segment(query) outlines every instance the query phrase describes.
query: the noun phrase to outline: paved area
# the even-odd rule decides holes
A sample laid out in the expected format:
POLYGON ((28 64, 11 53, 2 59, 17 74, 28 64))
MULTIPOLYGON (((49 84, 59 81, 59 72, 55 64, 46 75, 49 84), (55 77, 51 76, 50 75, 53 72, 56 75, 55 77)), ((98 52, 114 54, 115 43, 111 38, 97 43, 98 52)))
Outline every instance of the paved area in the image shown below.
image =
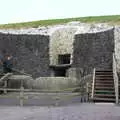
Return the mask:
POLYGON ((6 94, 4 96, 4 94, 0 96, 0 106, 4 105, 5 106, 13 106, 20 105, 20 99, 18 98, 23 98, 24 100, 24 106, 55 106, 56 104, 60 106, 70 105, 76 103, 80 103, 81 101, 82 100, 87 101, 87 97, 83 96, 85 97, 81 97, 79 93, 31 93, 29 94, 27 93, 20 97, 20 94, 16 93, 10 93, 6 94))
POLYGON ((97 105, 92 103, 92 104, 85 103, 81 104, 83 103, 79 104, 76 104, 67 106, 55 107, 51 106, 47 107, 48 106, 44 107, 10 107, 11 106, 7 107, 6 105, 6 107, 0 106, 0 120, 120 120, 120 106, 113 105, 109 104, 97 104, 97 105))

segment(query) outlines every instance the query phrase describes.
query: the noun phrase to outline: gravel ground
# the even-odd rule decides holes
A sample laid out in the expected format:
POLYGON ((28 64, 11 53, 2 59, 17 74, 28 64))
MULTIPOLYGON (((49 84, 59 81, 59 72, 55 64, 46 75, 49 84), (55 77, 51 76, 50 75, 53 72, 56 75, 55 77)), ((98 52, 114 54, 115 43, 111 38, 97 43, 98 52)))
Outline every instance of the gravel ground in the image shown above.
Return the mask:
POLYGON ((83 104, 76 104, 67 106, 55 107, 51 106, 51 107, 16 107, 10 107, 6 106, 6 107, 1 106, 0 109, 0 120, 120 120, 120 108, 119 106, 106 104, 102 105, 98 105, 91 103, 92 104, 85 103, 83 104))

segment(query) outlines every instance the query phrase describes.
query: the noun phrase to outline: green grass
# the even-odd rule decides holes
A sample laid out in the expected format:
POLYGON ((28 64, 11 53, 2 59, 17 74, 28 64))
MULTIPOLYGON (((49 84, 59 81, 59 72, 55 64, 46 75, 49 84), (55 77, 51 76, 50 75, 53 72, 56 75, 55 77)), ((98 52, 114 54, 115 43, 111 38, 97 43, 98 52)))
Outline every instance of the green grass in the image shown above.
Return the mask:
POLYGON ((46 26, 51 25, 62 24, 73 21, 79 21, 87 23, 101 23, 99 22, 104 23, 106 23, 114 25, 120 25, 120 15, 112 15, 110 16, 97 16, 83 17, 73 18, 59 19, 43 20, 28 22, 18 23, 8 24, 4 24, 0 25, 0 29, 7 29, 11 28, 15 29, 24 28, 28 28, 32 27, 37 28, 39 26, 46 26))

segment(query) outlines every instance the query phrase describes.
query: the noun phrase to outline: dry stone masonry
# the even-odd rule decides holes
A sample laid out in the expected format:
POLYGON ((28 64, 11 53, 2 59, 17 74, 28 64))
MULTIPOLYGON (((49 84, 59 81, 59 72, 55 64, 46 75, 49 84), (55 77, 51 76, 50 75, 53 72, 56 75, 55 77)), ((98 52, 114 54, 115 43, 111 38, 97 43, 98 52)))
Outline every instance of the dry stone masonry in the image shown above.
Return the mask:
POLYGON ((32 74, 34 78, 37 78, 35 83, 37 87, 41 88, 46 85, 50 88, 54 88, 53 85, 54 81, 58 88, 62 88, 61 86, 67 87, 71 86, 71 82, 75 86, 80 79, 80 78, 84 76, 92 73, 93 68, 102 69, 102 70, 107 69, 111 69, 113 62, 112 57, 114 51, 118 62, 118 70, 120 74, 120 37, 120 27, 115 27, 100 23, 101 24, 89 24, 77 22, 71 22, 63 25, 59 25, 43 27, 25 29, 13 30, 12 29, 6 30, 0 30, 0 53, 3 54, 8 53, 13 55, 15 59, 15 63, 14 67, 20 70, 24 70, 27 74, 32 74))

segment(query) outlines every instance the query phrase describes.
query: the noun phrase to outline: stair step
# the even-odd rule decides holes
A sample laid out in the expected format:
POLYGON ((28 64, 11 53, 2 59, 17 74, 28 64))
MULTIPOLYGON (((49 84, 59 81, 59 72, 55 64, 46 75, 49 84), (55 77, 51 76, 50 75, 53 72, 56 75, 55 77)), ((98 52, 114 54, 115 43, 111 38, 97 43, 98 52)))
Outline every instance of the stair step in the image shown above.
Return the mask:
POLYGON ((101 94, 99 93, 104 94, 112 94, 116 92, 113 90, 96 90, 95 88, 95 93, 97 94, 101 94))
POLYGON ((109 89, 114 90, 114 87, 102 87, 104 86, 100 87, 96 87, 95 85, 95 89, 104 89, 102 90, 107 89, 108 89, 111 90, 109 89))
POLYGON ((106 81, 108 82, 111 81, 109 82, 114 82, 114 80, 112 79, 96 79, 95 77, 95 81, 99 81, 98 80, 102 82, 106 81))
POLYGON ((99 82, 101 83, 95 83, 95 87, 114 87, 113 82, 112 84, 110 83, 111 84, 107 83, 103 83, 99 82))
POLYGON ((105 72, 103 73, 108 72, 113 72, 113 70, 96 70, 96 72, 105 72))
POLYGON ((92 99, 97 102, 97 101, 100 102, 98 101, 103 102, 115 102, 115 98, 99 98, 96 97, 92 99))
POLYGON ((95 73, 96 76, 112 76, 114 74, 112 73, 107 73, 109 74, 101 73, 95 73))
POLYGON ((110 76, 114 74, 112 73, 106 73, 108 74, 104 73, 95 73, 96 76, 101 76, 99 75, 107 76, 111 75, 110 76))
POLYGON ((113 77, 95 77, 96 80, 113 80, 113 77))
POLYGON ((102 98, 115 98, 115 95, 113 94, 94 94, 94 97, 99 98, 99 97, 102 98))
POLYGON ((94 71, 97 73, 113 73, 113 71, 111 70, 109 71, 94 71))
POLYGON ((102 83, 95 83, 95 87, 110 87, 114 88, 114 85, 112 84, 108 84, 104 83, 106 84, 102 83))
POLYGON ((97 101, 102 102, 115 102, 115 97, 114 84, 113 71, 110 69, 106 70, 99 70, 95 71, 95 79, 94 98, 93 100, 96 102, 96 101, 99 102, 97 101))
POLYGON ((113 94, 94 94, 94 96, 105 97, 115 97, 115 95, 113 94))
POLYGON ((94 94, 115 94, 115 92, 113 91, 109 91, 109 92, 105 90, 101 91, 95 90, 94 94))
POLYGON ((96 82, 95 87, 114 87, 114 85, 112 84, 97 84, 96 82))
POLYGON ((114 80, 113 77, 97 77, 96 75, 95 79, 100 80, 98 79, 103 80, 114 80))
POLYGON ((96 73, 113 73, 113 71, 96 71, 96 73))
POLYGON ((110 79, 95 79, 96 82, 112 82, 113 84, 114 80, 110 79))
POLYGON ((95 83, 102 83, 100 84, 109 83, 114 84, 114 81, 102 80, 96 80, 95 83))
POLYGON ((100 85, 98 84, 103 85, 113 85, 114 87, 114 82, 112 81, 103 81, 97 80, 95 83, 95 85, 100 85))
POLYGON ((112 73, 106 73, 108 74, 104 73, 96 73, 94 74, 98 76, 101 75, 107 75, 105 76, 110 75, 110 76, 114 74, 112 73))
POLYGON ((95 72, 95 75, 113 75, 113 72, 95 72))
POLYGON ((101 79, 99 78, 106 79, 113 79, 113 76, 95 76, 95 78, 101 79))

